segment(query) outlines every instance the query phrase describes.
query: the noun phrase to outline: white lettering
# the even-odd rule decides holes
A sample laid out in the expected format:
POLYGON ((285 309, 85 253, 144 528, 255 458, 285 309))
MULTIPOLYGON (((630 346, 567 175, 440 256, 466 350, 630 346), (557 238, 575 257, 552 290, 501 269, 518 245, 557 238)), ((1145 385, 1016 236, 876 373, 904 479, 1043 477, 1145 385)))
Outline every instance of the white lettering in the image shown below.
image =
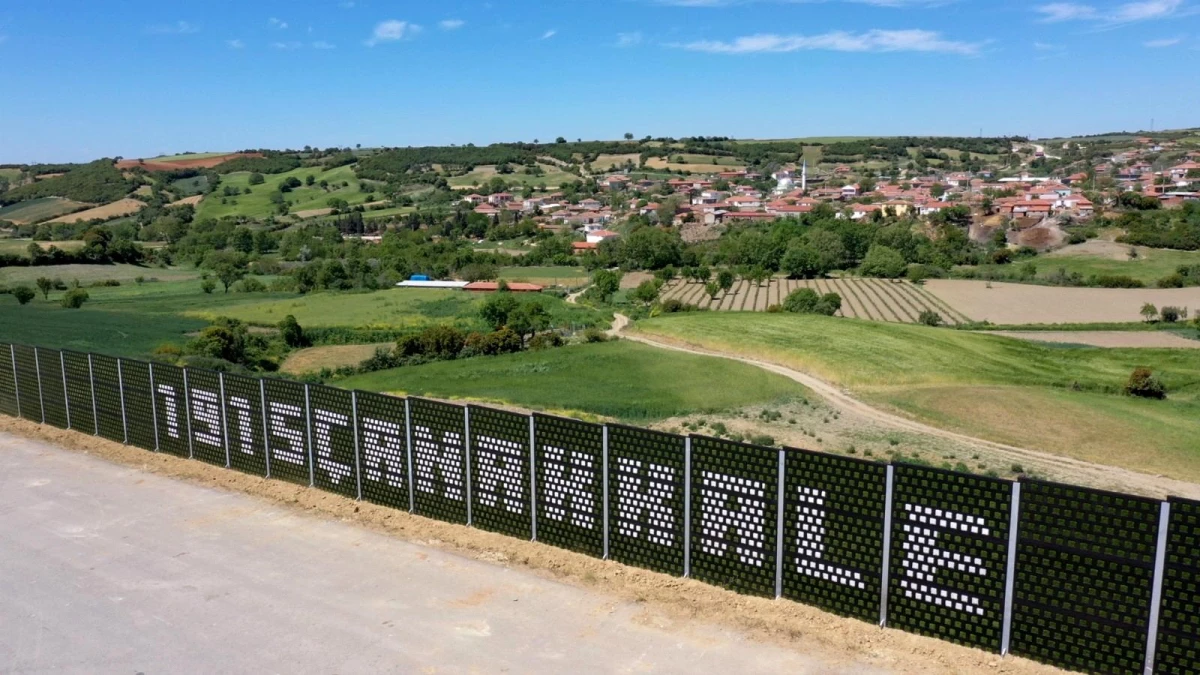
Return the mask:
POLYGON ((543 446, 546 463, 546 489, 545 496, 547 516, 553 520, 564 521, 585 529, 593 529, 596 524, 593 488, 595 477, 594 458, 586 453, 576 452, 550 446, 543 446))
POLYGON ((906 536, 901 548, 907 552, 903 561, 903 577, 900 582, 906 596, 928 603, 982 616, 984 612, 978 597, 935 586, 937 571, 944 568, 984 577, 988 574, 982 559, 938 548, 938 538, 942 530, 954 530, 987 536, 990 531, 983 518, 950 511, 906 503, 905 510, 909 521, 902 528, 906 536))
POLYGON ((343 414, 317 409, 314 414, 315 422, 315 450, 317 466, 328 473, 332 483, 336 485, 343 479, 352 475, 352 471, 349 466, 333 460, 332 427, 337 426, 349 429, 349 417, 343 414))
POLYGON ((275 402, 268 402, 271 437, 282 439, 286 442, 286 447, 281 448, 272 445, 273 459, 279 459, 292 464, 302 465, 306 464, 305 455, 304 433, 288 426, 288 418, 303 421, 303 409, 299 406, 275 402))
POLYGON ((208 445, 219 447, 223 447, 222 433, 220 433, 221 417, 219 398, 218 393, 191 388, 190 392, 192 421, 200 425, 193 424, 192 432, 194 439, 208 445))
POLYGON ((826 511, 824 507, 827 496, 827 491, 802 486, 797 489, 800 503, 797 508, 797 546, 796 568, 799 573, 859 589, 866 589, 862 574, 822 561, 826 547, 824 541, 826 533, 825 524, 826 511))
POLYGON ((624 536, 636 538, 644 537, 652 542, 666 546, 673 546, 676 526, 675 515, 666 503, 673 497, 675 489, 674 480, 675 470, 671 467, 650 463, 643 472, 643 462, 619 456, 617 460, 617 484, 618 532, 624 536))
POLYGON ((764 504, 765 484, 759 481, 703 471, 701 491, 701 550, 709 555, 725 556, 728 546, 728 534, 731 527, 735 530, 736 544, 735 550, 740 561, 745 564, 760 567, 765 563, 764 504))
POLYGON ((157 387, 158 393, 164 395, 164 403, 167 425, 167 432, 170 437, 178 439, 180 435, 177 411, 176 393, 174 387, 164 384, 159 384, 157 387))
POLYGON ((392 422, 368 418, 363 418, 364 474, 368 481, 385 482, 392 487, 406 487, 401 469, 405 462, 405 432, 402 425, 392 422))
POLYGON ((524 512, 524 448, 522 444, 497 438, 481 436, 475 445, 475 455, 479 468, 479 480, 478 491, 480 503, 490 507, 500 506, 510 512, 520 514, 524 512))
POLYGON ((462 437, 460 433, 447 431, 443 433, 440 443, 434 438, 433 431, 427 427, 415 426, 413 432, 416 486, 419 491, 429 493, 437 493, 438 482, 442 484, 442 497, 459 501, 463 501, 463 479, 462 437))
POLYGON ((254 455, 253 429, 251 421, 252 413, 250 402, 246 399, 234 396, 229 398, 228 407, 232 409, 238 434, 239 444, 239 450, 245 454, 254 455))

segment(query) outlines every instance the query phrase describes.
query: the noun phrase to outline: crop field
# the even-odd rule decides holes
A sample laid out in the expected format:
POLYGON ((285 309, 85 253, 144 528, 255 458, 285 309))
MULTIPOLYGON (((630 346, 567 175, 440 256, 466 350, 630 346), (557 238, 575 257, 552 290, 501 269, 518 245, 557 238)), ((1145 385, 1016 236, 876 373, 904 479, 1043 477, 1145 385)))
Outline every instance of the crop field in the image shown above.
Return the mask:
POLYGON ((472 187, 485 183, 495 176, 501 177, 508 183, 516 183, 533 186, 544 184, 549 188, 557 187, 560 183, 579 179, 574 174, 570 174, 551 164, 538 163, 545 175, 538 176, 526 174, 523 165, 513 165, 514 172, 510 174, 498 174, 494 165, 486 165, 478 166, 472 171, 466 174, 447 178, 447 182, 451 187, 460 188, 472 187))
POLYGON ((184 168, 212 168, 230 160, 245 157, 262 157, 261 153, 253 152, 251 153, 201 153, 177 155, 147 159, 124 159, 116 163, 116 169, 131 169, 139 166, 149 171, 169 171, 184 168))
POLYGON ((627 162, 631 162, 635 167, 639 165, 640 161, 640 153, 628 153, 626 154, 600 154, 595 161, 591 162, 592 167, 594 171, 607 171, 624 166, 627 162))
POLYGON ((70 264, 52 266, 0 268, 0 282, 8 284, 25 283, 31 284, 39 277, 58 278, 68 283, 77 278, 85 286, 97 281, 116 280, 125 283, 133 283, 137 277, 156 278, 162 281, 173 281, 198 278, 199 274, 195 271, 178 268, 167 269, 120 264, 112 265, 98 265, 70 264))
POLYGON ((313 186, 303 185, 284 195, 292 211, 326 208, 328 200, 332 198, 344 199, 352 206, 366 202, 367 194, 359 190, 359 181, 350 165, 324 171, 314 168, 302 168, 279 174, 264 175, 265 183, 258 185, 250 185, 249 180, 252 174, 248 172, 235 172, 224 176, 216 192, 203 201, 198 208, 197 218, 218 218, 229 215, 244 215, 254 217, 265 217, 277 211, 270 197, 288 177, 294 177, 303 182, 311 174, 316 182, 313 186), (235 188, 241 193, 248 187, 252 193, 231 197, 223 197, 221 193, 225 187, 235 188), (321 180, 329 182, 329 190, 318 187, 321 180), (349 184, 345 187, 340 186, 344 182, 349 184))
POLYGON ((767 314, 692 313, 672 315, 638 323, 634 330, 678 342, 765 360, 810 373, 851 391, 865 400, 936 426, 979 437, 1088 461, 1194 481, 1200 478, 1200 381, 1200 349, 1138 349, 1064 348, 979 333, 828 317, 767 314), (1166 402, 1132 398, 1118 393, 1135 367, 1148 366, 1165 382, 1169 393, 1166 402))
POLYGON ((170 183, 166 188, 171 192, 181 198, 203 193, 207 189, 208 183, 208 175, 201 175, 188 178, 179 179, 170 183))
POLYGON ((1156 307, 1171 306, 1200 310, 1200 287, 1177 289, 1115 289, 1047 286, 967 280, 938 280, 926 281, 926 290, 945 304, 979 321, 988 321, 1000 325, 1114 323, 1138 322, 1144 320, 1139 312, 1144 303, 1153 303, 1156 307))
POLYGON ((0 209, 0 220, 7 220, 19 224, 27 224, 40 222, 82 209, 89 205, 56 197, 47 197, 38 199, 24 201, 0 209))
MULTIPOLYGON (((0 254, 12 255, 15 254, 27 257, 28 247, 32 240, 28 239, 20 239, 0 238, 0 254)), ((77 250, 83 246, 83 242, 79 240, 66 240, 64 241, 41 241, 37 242, 42 249, 48 249, 52 246, 56 247, 62 250, 71 251, 77 250)))
POLYGON ((561 266, 552 266, 550 267, 508 267, 500 269, 499 278, 509 281, 519 281, 539 284, 545 286, 553 286, 576 287, 586 284, 590 278, 587 270, 581 267, 561 266))
POLYGON ((859 278, 800 280, 774 278, 760 286, 740 279, 728 293, 719 293, 715 299, 707 295, 703 284, 679 280, 671 281, 662 294, 663 299, 674 299, 704 308, 722 311, 766 311, 771 305, 781 305, 788 294, 802 288, 811 288, 820 294, 837 293, 842 299, 842 308, 838 316, 901 323, 916 323, 921 312, 928 309, 939 313, 947 324, 954 325, 971 321, 968 317, 918 286, 905 281, 859 278))
POLYGON ((53 223, 72 223, 97 219, 108 220, 134 214, 146 207, 146 203, 136 199, 126 198, 104 205, 58 217, 48 222, 53 223))
MULTIPOLYGON (((680 163, 661 159, 657 157, 648 159, 646 163, 646 168, 653 169, 675 171, 680 170, 691 173, 715 173, 743 169, 745 165, 737 164, 717 164, 710 161, 713 157, 703 156, 696 156, 707 160, 703 162, 693 163, 688 162, 680 163)), ((676 157, 672 154, 671 159, 676 157)))
POLYGON ((333 370, 344 366, 355 366, 374 355, 378 348, 394 348, 396 343, 387 342, 383 343, 343 345, 332 345, 306 348, 290 353, 279 369, 285 373, 297 375, 318 372, 326 368, 333 370))
MULTIPOLYGON (((20 306, 10 295, 0 295, 0 340, 49 347, 88 351, 134 357, 144 357, 161 344, 168 342, 179 344, 186 340, 186 334, 204 327, 204 321, 171 315, 149 316, 138 312, 110 310, 86 306, 81 309, 64 309, 58 305, 58 294, 51 294, 51 302, 44 302, 40 296, 28 305, 20 306)), ((96 295, 90 288, 89 294, 96 295)))
POLYGON ((751 405, 776 403, 811 395, 809 390, 787 378, 730 360, 665 351, 636 343, 621 341, 595 344, 586 344, 500 356, 439 362, 375 372, 333 382, 339 387, 504 403, 534 409, 575 412, 632 421, 643 422, 694 413, 711 413, 751 405))

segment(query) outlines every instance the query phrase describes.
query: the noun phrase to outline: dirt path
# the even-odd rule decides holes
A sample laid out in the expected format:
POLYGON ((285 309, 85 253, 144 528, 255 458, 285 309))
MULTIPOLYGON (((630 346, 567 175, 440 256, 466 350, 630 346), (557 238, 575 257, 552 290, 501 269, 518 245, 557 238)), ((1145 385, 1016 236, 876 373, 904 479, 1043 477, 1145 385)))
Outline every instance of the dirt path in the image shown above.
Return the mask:
POLYGON ((849 392, 809 374, 776 364, 747 357, 709 350, 693 345, 626 331, 629 319, 618 313, 613 329, 627 339, 651 346, 694 354, 724 358, 746 363, 786 377, 807 387, 821 396, 833 407, 859 415, 863 418, 881 425, 985 448, 1010 461, 1051 469, 1059 474, 1072 476, 1078 482, 1109 487, 1139 494, 1165 496, 1169 494, 1191 498, 1200 498, 1200 485, 1161 476, 1145 474, 1115 467, 1098 465, 1065 457, 990 441, 938 428, 876 408, 856 398, 849 392))

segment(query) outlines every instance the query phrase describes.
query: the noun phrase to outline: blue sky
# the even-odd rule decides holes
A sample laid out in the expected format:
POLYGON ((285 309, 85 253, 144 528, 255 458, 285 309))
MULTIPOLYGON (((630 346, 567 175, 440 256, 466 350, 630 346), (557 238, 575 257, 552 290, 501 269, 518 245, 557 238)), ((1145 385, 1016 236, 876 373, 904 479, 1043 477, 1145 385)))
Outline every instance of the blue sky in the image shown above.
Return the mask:
POLYGON ((451 0, 418 3, 375 0, 215 0, 187 3, 134 0, 43 0, 0 3, 0 60, 6 72, 0 94, 0 162, 77 161, 103 156, 150 156, 165 152, 314 146, 439 144, 566 138, 616 138, 627 131, 640 136, 720 135, 767 138, 825 135, 1052 135, 1156 127, 1200 126, 1200 94, 1194 64, 1200 60, 1200 0, 1083 0, 1079 2, 957 0, 451 0))

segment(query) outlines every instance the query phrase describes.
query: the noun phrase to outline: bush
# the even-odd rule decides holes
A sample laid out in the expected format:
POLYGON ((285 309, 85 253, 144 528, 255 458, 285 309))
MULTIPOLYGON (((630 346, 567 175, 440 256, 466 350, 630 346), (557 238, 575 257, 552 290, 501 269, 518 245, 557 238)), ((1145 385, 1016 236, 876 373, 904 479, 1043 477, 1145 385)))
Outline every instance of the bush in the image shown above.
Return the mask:
POLYGON ((1158 378, 1154 377, 1150 369, 1143 367, 1138 367, 1132 373, 1124 389, 1125 393, 1131 396, 1160 400, 1165 399, 1167 391, 1165 386, 1158 378))
POLYGON ((79 309, 89 298, 87 291, 81 288, 78 288, 67 291, 60 302, 64 308, 79 309))
POLYGON ((783 304, 783 311, 806 314, 817 314, 832 316, 841 309, 841 297, 835 293, 828 293, 823 296, 819 295, 816 291, 810 288, 800 288, 788 295, 783 304))
POLYGON ((1168 323, 1175 323, 1181 319, 1186 320, 1188 316, 1188 310, 1185 308, 1180 308, 1172 306, 1163 306, 1160 311, 1160 317, 1163 322, 1168 323))
POLYGON ((235 291, 245 293, 264 292, 266 289, 266 285, 261 281, 253 277, 246 277, 235 287, 235 291))
POLYGON ((758 434, 752 436, 748 439, 751 444, 770 447, 775 445, 775 440, 772 436, 764 434, 758 434))
POLYGON ((918 322, 927 326, 936 327, 943 325, 943 317, 936 311, 925 309, 920 314, 918 318, 918 322))
POLYGON ((1123 275, 1100 275, 1089 279, 1090 285, 1105 288, 1122 288, 1131 289, 1144 287, 1144 283, 1131 277, 1123 275))
POLYGON ((423 353, 428 356, 441 359, 454 359, 465 346, 465 336, 463 332, 454 326, 446 325, 438 325, 427 328, 419 335, 423 346, 423 353))
POLYGON ((289 314, 278 325, 281 337, 286 345, 293 348, 300 348, 309 346, 311 343, 298 323, 294 316, 289 314))
POLYGON ((28 286, 24 285, 13 287, 10 292, 21 306, 27 304, 36 296, 36 292, 28 286))
POLYGON ((532 350, 538 350, 559 347, 565 344, 562 336, 555 332, 547 332, 535 335, 529 342, 529 348, 532 350))
POLYGON ((206 294, 212 294, 216 287, 216 282, 210 278, 204 278, 201 283, 201 287, 202 291, 206 294))
POLYGON ((599 343, 609 341, 609 336, 602 330, 596 327, 592 327, 585 330, 583 334, 583 340, 587 343, 599 343))

